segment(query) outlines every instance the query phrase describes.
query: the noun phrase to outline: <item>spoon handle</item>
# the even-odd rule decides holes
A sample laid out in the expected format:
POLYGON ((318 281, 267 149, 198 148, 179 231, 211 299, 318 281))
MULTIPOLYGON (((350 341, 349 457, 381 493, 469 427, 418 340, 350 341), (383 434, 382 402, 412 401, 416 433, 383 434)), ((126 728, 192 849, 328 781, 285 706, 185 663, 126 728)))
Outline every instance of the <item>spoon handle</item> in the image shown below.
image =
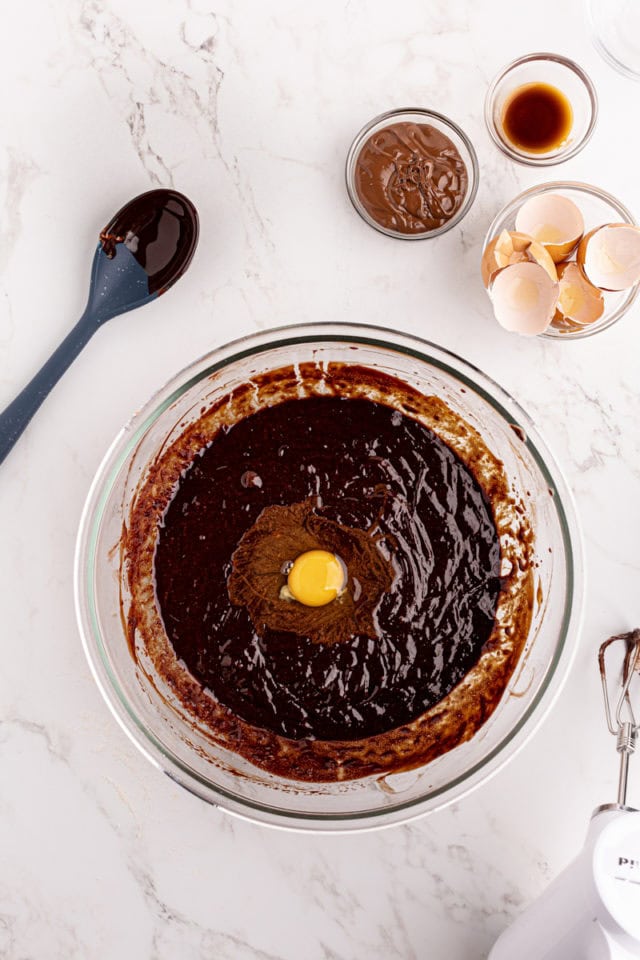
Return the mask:
POLYGON ((2 463, 46 397, 95 332, 97 325, 90 321, 86 312, 33 378, 0 415, 0 463, 2 463))

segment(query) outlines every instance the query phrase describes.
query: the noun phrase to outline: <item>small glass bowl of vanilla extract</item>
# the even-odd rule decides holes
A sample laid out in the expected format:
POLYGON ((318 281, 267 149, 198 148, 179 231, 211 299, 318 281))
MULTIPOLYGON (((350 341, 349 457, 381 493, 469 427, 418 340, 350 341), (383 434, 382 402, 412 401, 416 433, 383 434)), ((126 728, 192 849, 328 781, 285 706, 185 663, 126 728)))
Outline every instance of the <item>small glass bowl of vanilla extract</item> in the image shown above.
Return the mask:
POLYGON ((485 121, 491 137, 500 150, 516 162, 536 166, 546 166, 561 163, 578 153, 590 139, 596 123, 598 108, 596 91, 590 79, 578 64, 567 58, 551 53, 536 53, 519 58, 504 68, 489 87, 485 102, 485 121))

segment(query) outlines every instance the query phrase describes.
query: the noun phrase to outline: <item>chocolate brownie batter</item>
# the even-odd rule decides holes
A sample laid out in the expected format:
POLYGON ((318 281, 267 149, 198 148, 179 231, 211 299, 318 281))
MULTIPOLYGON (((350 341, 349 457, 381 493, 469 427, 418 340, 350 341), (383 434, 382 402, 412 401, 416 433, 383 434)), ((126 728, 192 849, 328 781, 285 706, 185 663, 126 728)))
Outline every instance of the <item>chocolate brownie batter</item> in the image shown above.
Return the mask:
POLYGON ((401 412, 368 400, 324 397, 288 401, 258 412, 220 433, 184 475, 163 520, 155 561, 157 595, 165 627, 176 652, 194 676, 240 718, 285 737, 340 740, 369 737, 407 723, 443 698, 476 662, 492 630, 499 585, 500 549, 491 509, 471 472, 434 433, 401 412), (321 611, 279 597, 285 562, 314 547, 341 551, 349 573, 347 603, 336 601, 321 611), (368 631, 360 630, 352 615, 362 601, 362 584, 369 572, 358 556, 359 542, 350 529, 369 535, 381 585, 369 584, 375 604, 368 631), (297 505, 253 540, 239 570, 233 570, 235 550, 266 509, 274 505, 297 505), (254 621, 241 589, 229 597, 229 585, 235 573, 251 594, 268 595, 260 617, 271 614, 271 626, 254 621), (313 642, 313 621, 329 614, 353 627, 336 643, 331 643, 332 623, 326 623, 327 642, 313 642), (260 549, 264 553, 259 571, 251 562, 260 549), (255 478, 250 486, 241 481, 248 470, 255 478), (307 523, 310 510, 317 518, 315 528, 307 523))
POLYGON ((177 421, 138 481, 120 543, 123 620, 140 676, 186 724, 212 743, 208 760, 236 774, 322 783, 390 773, 422 766, 472 737, 497 707, 527 640, 534 602, 533 541, 526 506, 513 498, 503 465, 489 450, 476 430, 447 403, 383 372, 356 364, 307 362, 263 372, 224 390, 225 370, 210 379, 214 399, 177 421), (304 606, 282 590, 289 562, 315 548, 338 556, 348 571, 343 590, 324 607, 304 606))
POLYGON ((355 171, 355 184, 358 197, 371 218, 383 227, 404 234, 418 234, 433 231, 448 222, 459 210, 467 193, 468 175, 464 161, 451 139, 430 124, 399 122, 385 127, 375 133, 366 141, 357 157, 355 171))

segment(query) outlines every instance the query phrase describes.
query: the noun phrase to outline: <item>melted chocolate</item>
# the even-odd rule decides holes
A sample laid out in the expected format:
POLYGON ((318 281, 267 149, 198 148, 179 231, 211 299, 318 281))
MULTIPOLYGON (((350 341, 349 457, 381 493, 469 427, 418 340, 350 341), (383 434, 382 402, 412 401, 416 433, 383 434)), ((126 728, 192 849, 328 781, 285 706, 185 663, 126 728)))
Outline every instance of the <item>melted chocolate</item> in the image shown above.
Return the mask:
POLYGON ((371 217, 384 228, 407 234, 417 234, 434 230, 448 222, 459 210, 467 193, 468 175, 464 162, 453 142, 444 134, 431 125, 408 122, 399 122, 385 127, 372 135, 364 144, 356 160, 355 179, 356 189, 361 202, 371 217))
POLYGON ((288 401, 263 409, 220 431, 184 473, 163 518, 155 554, 156 595, 166 631, 176 653, 194 677, 241 720, 288 738, 331 741, 361 739, 399 727, 424 713, 451 691, 477 662, 492 632, 499 590, 500 545, 490 506, 476 479, 449 446, 419 422, 383 404, 363 399, 317 397, 288 401), (238 543, 268 505, 301 503, 309 498, 315 499, 317 514, 343 526, 374 531, 396 575, 374 610, 378 637, 351 635, 336 643, 317 643, 312 638, 266 628, 258 633, 246 608, 230 603, 227 583, 238 543))
POLYGON ((199 230, 198 216, 195 207, 184 195, 169 189, 156 189, 140 195, 124 206, 105 227, 100 235, 100 242, 107 257, 113 258, 117 243, 123 243, 142 267, 148 276, 149 293, 161 294, 183 275, 190 263, 196 248, 199 230))

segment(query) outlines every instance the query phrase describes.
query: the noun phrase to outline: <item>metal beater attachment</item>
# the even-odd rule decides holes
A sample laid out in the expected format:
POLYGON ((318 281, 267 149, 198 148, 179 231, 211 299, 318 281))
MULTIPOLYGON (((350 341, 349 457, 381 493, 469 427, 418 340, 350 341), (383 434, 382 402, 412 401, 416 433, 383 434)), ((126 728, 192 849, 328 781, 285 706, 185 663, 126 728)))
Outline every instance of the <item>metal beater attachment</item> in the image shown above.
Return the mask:
POLYGON ((639 722, 638 714, 634 712, 632 700, 636 702, 636 709, 640 708, 640 628, 630 632, 614 636, 605 641, 600 647, 598 657, 605 703, 608 730, 617 737, 616 745, 620 758, 620 765, 617 803, 622 806, 626 806, 629 757, 634 753, 638 736, 639 722))

